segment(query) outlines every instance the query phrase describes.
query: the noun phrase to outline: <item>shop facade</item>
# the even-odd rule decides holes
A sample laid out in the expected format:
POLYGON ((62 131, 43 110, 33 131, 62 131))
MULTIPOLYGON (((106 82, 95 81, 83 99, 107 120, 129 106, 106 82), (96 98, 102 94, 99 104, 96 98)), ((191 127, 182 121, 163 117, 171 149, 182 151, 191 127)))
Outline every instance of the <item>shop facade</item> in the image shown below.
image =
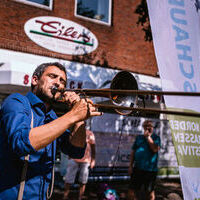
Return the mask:
MULTIPOLYGON (((138 84, 139 90, 162 90, 159 77, 152 43, 144 40, 144 33, 141 27, 137 25, 139 15, 135 13, 136 8, 140 5, 140 0, 132 1, 96 0, 91 4, 86 0, 65 0, 61 1, 57 0, 5 0, 0 2, 0 19, 2 27, 0 33, 0 99, 1 101, 8 95, 14 92, 18 92, 24 94, 30 90, 32 72, 40 64, 46 62, 59 62, 66 66, 68 74, 68 89, 83 88, 95 89, 104 87, 109 88, 111 82, 114 76, 120 71, 125 70, 130 72, 135 78, 138 84)), ((97 142, 97 167, 109 168, 116 167, 127 168, 129 159, 130 149, 136 135, 142 133, 142 123, 148 116, 155 122, 155 129, 157 133, 161 135, 163 141, 164 141, 161 152, 160 166, 176 166, 176 160, 173 145, 171 141, 168 123, 163 115, 147 115, 139 113, 128 116, 121 116, 112 111, 106 111, 102 118, 94 118, 88 122, 90 129, 96 134, 97 142)), ((147 107, 161 108, 163 103, 160 97, 150 95, 144 98, 147 107)), ((107 100, 99 98, 93 100, 102 102, 107 100)), ((64 168, 61 162, 60 168, 64 168)))

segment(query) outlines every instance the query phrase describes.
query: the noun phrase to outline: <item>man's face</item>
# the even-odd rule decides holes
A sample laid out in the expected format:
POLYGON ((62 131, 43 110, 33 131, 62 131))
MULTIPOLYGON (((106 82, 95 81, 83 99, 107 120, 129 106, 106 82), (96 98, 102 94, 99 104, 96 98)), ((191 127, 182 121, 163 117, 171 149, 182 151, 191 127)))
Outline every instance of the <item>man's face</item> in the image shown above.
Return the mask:
POLYGON ((61 94, 60 92, 56 92, 54 95, 51 88, 56 87, 58 88, 58 91, 61 90, 65 89, 66 85, 66 81, 67 81, 65 72, 59 69, 58 67, 54 66, 50 66, 46 68, 40 79, 39 80, 37 76, 33 76, 32 79, 32 83, 35 87, 33 91, 37 96, 45 102, 49 103, 59 98, 61 94))
POLYGON ((153 132, 153 128, 152 124, 148 124, 145 126, 144 127, 145 132, 147 129, 148 131, 148 132, 152 133, 153 132))

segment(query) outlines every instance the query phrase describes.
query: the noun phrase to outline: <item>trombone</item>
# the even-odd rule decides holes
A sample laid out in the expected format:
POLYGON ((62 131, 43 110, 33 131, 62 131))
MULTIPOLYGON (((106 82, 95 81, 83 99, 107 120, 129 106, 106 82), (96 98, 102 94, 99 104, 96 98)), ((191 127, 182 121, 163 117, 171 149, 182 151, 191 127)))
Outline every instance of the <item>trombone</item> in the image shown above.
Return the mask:
POLYGON ((120 71, 122 72, 117 73, 111 82, 110 89, 67 89, 64 91, 72 91, 84 96, 99 97, 103 97, 110 98, 112 105, 94 104, 97 108, 112 109, 114 109, 118 114, 125 115, 129 115, 134 112, 149 113, 159 114, 161 113, 166 114, 177 115, 197 117, 200 117, 200 113, 196 112, 186 112, 163 109, 146 108, 138 107, 138 98, 142 95, 162 95, 185 96, 200 96, 200 93, 196 92, 188 92, 158 91, 154 91, 138 90, 138 85, 136 80, 133 75, 129 72, 125 71, 120 71))

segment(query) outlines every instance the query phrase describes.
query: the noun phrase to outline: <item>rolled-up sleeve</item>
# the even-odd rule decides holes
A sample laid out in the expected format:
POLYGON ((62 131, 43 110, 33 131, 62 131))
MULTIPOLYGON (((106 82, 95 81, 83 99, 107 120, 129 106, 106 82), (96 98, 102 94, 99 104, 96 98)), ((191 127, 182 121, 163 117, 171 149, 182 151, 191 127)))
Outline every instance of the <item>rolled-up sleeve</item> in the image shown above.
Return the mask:
POLYGON ((29 139, 29 133, 31 128, 30 126, 31 120, 31 116, 27 112, 25 108, 25 102, 21 99, 18 98, 14 96, 11 96, 7 99, 6 99, 2 106, 1 111, 1 123, 2 133, 6 140, 11 151, 18 155, 20 157, 35 152, 34 148, 31 145, 29 139))

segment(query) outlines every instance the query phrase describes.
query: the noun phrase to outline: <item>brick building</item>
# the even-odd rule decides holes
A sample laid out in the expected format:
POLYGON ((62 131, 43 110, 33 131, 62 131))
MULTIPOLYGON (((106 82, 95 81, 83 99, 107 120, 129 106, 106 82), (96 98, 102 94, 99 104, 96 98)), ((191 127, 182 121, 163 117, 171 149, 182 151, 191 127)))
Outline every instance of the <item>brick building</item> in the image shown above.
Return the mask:
POLYGON ((76 16, 75 7, 79 0, 52 0, 46 1, 52 4, 51 6, 41 6, 45 1, 42 0, 4 0, 0 2, 0 18, 1 22, 0 41, 0 48, 29 53, 44 56, 63 59, 73 61, 117 69, 127 70, 133 72, 152 76, 156 76, 158 71, 154 54, 153 46, 152 42, 145 41, 144 36, 145 33, 142 31, 142 27, 137 25, 137 22, 139 15, 134 12, 139 4, 141 0, 129 1, 110 0, 104 1, 112 3, 109 7, 110 15, 110 23, 97 23, 102 21, 100 20, 89 20, 86 18, 80 18, 82 15, 76 16), (27 21, 32 18, 38 17, 39 16, 52 16, 70 20, 84 26, 94 34, 98 40, 98 47, 92 52, 88 54, 76 56, 67 54, 59 53, 47 49, 40 46, 29 38, 24 31, 24 26, 27 21), (42 2, 40 3, 33 3, 35 2, 42 2))

